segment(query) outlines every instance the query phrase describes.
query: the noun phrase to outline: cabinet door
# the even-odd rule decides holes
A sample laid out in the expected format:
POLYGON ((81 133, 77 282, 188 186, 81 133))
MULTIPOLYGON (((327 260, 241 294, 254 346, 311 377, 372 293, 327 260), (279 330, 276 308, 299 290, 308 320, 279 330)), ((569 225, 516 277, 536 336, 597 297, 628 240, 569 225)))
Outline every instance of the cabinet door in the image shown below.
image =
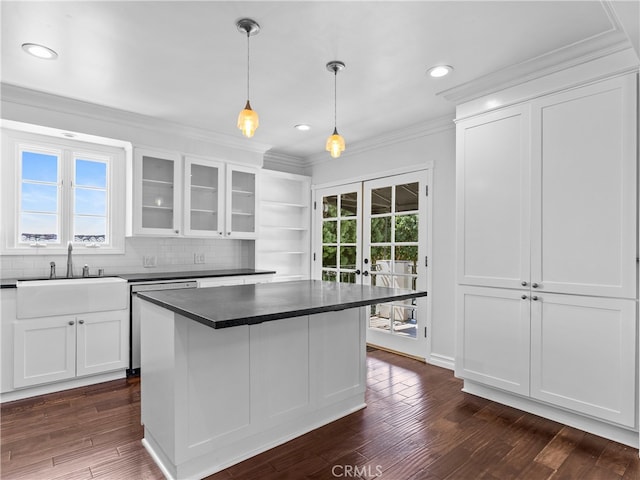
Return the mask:
POLYGON ((632 74, 539 99, 533 105, 533 138, 537 139, 533 146, 532 213, 532 282, 539 285, 538 290, 564 293, 629 298, 636 298, 636 178, 636 79, 632 74))
POLYGON ((458 282, 462 284, 517 288, 530 277, 530 176, 529 113, 528 106, 517 106, 458 122, 456 143, 457 155, 457 237, 458 282))
POLYGON ((191 236, 222 236, 224 231, 223 223, 225 218, 223 214, 224 208, 224 164, 216 161, 186 157, 184 167, 184 234, 191 236))
POLYGON ((181 212, 181 159, 179 154, 168 152, 162 152, 136 148, 134 158, 134 234, 173 236, 180 234, 181 212))
POLYGON ((457 309, 458 337, 455 372, 456 376, 522 395, 529 395, 530 313, 530 302, 527 295, 521 291, 480 287, 463 287, 458 287, 457 309))
POLYGON ((634 300, 601 298, 546 294, 540 294, 537 301, 532 301, 531 397, 629 427, 635 427, 636 369, 636 308, 634 300))
POLYGON ((24 387, 63 380, 75 377, 76 371, 76 334, 75 317, 63 316, 56 316, 27 320, 18 320, 14 322, 14 388, 24 387))
POLYGON ((232 238, 247 239, 257 238, 257 195, 258 193, 257 170, 252 168, 246 167, 227 165, 226 184, 226 223, 225 228, 227 236, 232 238))
POLYGON ((84 314, 77 317, 77 375, 81 376, 128 368, 128 310, 84 314))

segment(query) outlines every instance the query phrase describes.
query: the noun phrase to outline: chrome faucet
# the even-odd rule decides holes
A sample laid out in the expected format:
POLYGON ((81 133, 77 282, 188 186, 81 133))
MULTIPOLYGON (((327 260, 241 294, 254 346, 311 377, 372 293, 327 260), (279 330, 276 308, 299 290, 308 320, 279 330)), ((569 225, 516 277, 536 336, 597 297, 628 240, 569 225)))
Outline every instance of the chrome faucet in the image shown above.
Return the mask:
POLYGON ((73 247, 72 242, 69 242, 68 245, 67 266, 66 278, 72 278, 73 276, 73 272, 72 253, 73 247))
POLYGON ((50 262, 50 274, 49 279, 55 279, 56 277, 56 265, 54 261, 50 262))

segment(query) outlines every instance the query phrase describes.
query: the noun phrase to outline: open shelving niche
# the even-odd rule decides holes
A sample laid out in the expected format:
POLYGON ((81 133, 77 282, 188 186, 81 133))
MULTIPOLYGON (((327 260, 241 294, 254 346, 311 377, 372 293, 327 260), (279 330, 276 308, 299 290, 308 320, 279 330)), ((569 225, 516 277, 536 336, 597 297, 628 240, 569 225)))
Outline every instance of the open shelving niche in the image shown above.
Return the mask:
POLYGON ((262 170, 260 176, 260 232, 256 245, 256 268, 277 271, 273 281, 290 281, 310 278, 310 259, 311 243, 310 232, 311 178, 306 176, 267 170, 262 170))

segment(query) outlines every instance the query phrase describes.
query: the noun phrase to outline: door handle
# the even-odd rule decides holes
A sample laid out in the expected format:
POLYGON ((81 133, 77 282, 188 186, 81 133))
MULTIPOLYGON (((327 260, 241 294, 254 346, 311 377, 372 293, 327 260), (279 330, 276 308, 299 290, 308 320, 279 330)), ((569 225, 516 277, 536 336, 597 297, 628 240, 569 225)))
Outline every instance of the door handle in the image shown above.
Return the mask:
POLYGON ((356 275, 360 275, 361 272, 358 268, 355 272, 356 275))
POLYGON ((369 272, 368 271, 364 271, 363 274, 363 276, 368 276, 369 274, 369 272))

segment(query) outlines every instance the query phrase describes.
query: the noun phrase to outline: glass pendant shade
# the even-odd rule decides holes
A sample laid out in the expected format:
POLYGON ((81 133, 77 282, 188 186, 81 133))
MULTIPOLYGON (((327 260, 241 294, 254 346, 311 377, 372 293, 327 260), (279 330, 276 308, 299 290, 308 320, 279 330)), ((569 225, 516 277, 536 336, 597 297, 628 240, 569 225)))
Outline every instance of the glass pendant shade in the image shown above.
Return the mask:
POLYGON ((237 126, 242 132, 245 137, 251 138, 254 134, 259 125, 259 118, 257 113, 251 109, 250 103, 248 99, 245 107, 240 113, 238 117, 237 126))
POLYGON ((332 158, 338 158, 345 149, 345 142, 343 136, 339 135, 335 127, 333 134, 327 139, 326 146, 326 150, 329 151, 332 158))

